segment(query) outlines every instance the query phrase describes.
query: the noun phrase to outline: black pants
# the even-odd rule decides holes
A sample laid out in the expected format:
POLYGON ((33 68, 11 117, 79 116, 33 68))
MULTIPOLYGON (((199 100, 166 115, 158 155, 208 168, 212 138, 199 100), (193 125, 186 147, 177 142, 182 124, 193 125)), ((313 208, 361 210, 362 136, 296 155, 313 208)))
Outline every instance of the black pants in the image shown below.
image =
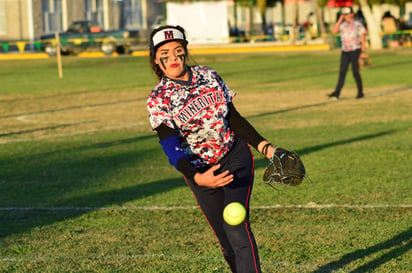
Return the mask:
POLYGON ((360 48, 357 50, 345 52, 343 50, 341 54, 340 65, 340 69, 338 82, 334 92, 335 97, 336 95, 338 98, 343 87, 349 64, 351 64, 353 76, 356 82, 358 94, 356 95, 361 96, 363 95, 363 87, 362 80, 360 75, 359 66, 359 59, 361 52, 360 48))
POLYGON ((220 162, 222 171, 229 170, 234 176, 234 181, 227 186, 215 189, 199 186, 190 180, 186 180, 195 196, 202 211, 219 240, 221 245, 223 254, 233 273, 259 273, 261 272, 257 246, 251 228, 249 218, 249 203, 253 185, 254 171, 254 160, 249 146, 243 141, 237 138, 235 143, 231 150, 220 162), (224 208, 227 204, 236 201, 241 203, 246 207, 247 214, 244 222, 236 226, 229 226, 223 219, 223 212, 224 208))

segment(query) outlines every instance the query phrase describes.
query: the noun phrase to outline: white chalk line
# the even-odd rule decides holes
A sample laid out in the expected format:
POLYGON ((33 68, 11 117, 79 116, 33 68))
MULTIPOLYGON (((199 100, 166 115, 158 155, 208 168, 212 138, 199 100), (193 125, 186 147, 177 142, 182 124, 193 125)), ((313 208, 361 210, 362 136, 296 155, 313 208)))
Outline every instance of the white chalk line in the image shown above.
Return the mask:
POLYGON ((213 259, 216 260, 220 260, 220 258, 216 256, 197 256, 181 255, 177 255, 158 253, 151 254, 134 254, 136 255, 120 254, 113 255, 95 256, 91 255, 85 256, 67 256, 65 255, 53 257, 51 256, 21 256, 23 257, 13 256, 1 257, 0 260, 13 262, 14 261, 26 261, 47 260, 51 260, 64 258, 71 259, 80 259, 102 260, 134 259, 148 258, 171 259, 184 259, 188 258, 193 259, 209 260, 213 259))
MULTIPOLYGON (((103 131, 109 131, 114 130, 131 128, 137 126, 147 125, 148 121, 144 120, 140 120, 132 123, 124 123, 121 125, 111 126, 107 126, 103 128, 99 129, 80 130, 72 133, 53 134, 51 135, 39 136, 31 138, 21 138, 4 140, 0 140, 0 144, 4 144, 20 142, 33 141, 56 138, 73 136, 91 133, 95 133, 103 131)), ((60 109, 37 113, 22 114, 13 118, 21 122, 36 124, 56 124, 63 125, 68 124, 65 122, 59 122, 41 121, 31 118, 27 118, 30 116, 36 116, 53 113, 55 112, 70 111, 82 109, 86 109, 97 108, 103 106, 117 104, 129 103, 133 103, 141 99, 132 99, 134 100, 120 101, 113 103, 100 104, 83 106, 76 109, 60 109)), ((85 121, 81 123, 88 123, 92 121, 85 121)), ((93 123, 97 123, 94 120, 93 123)))
POLYGON ((101 107, 110 106, 121 104, 134 103, 138 101, 143 101, 146 99, 144 98, 137 98, 133 99, 123 100, 112 102, 104 102, 96 104, 86 105, 80 105, 63 108, 56 109, 52 109, 35 112, 31 112, 18 114, 13 114, 5 116, 0 116, 0 118, 17 118, 23 116, 36 116, 41 115, 50 114, 58 112, 63 112, 74 111, 78 110, 87 109, 87 110, 101 107))
MULTIPOLYGON (((184 210, 193 210, 198 209, 198 206, 132 206, 110 207, 103 207, 83 206, 81 207, 64 206, 60 207, 0 207, 0 211, 140 211, 138 210, 147 211, 161 211, 184 210)), ((251 206, 250 208, 253 210, 288 209, 319 209, 338 208, 361 209, 373 209, 408 208, 412 208, 412 204, 342 204, 317 204, 311 201, 310 203, 301 205, 297 204, 283 205, 279 204, 264 206, 251 206)))
POLYGON ((107 131, 137 127, 144 125, 147 125, 148 123, 144 121, 140 121, 133 123, 129 123, 121 125, 113 126, 109 126, 99 129, 80 130, 70 133, 55 134, 49 135, 39 136, 31 138, 23 138, 4 140, 0 140, 0 144, 6 144, 20 142, 44 140, 45 139, 52 139, 56 138, 73 136, 85 134, 95 133, 103 131, 107 131))
MULTIPOLYGON (((24 115, 16 117, 16 121, 17 120, 21 122, 28 123, 42 124, 55 125, 72 125, 72 123, 69 123, 65 121, 60 122, 56 121, 43 120, 31 119, 27 118, 31 115, 24 115)), ((85 121, 80 121, 76 123, 79 124, 84 124, 91 123, 95 123, 98 121, 94 120, 87 120, 85 121)))

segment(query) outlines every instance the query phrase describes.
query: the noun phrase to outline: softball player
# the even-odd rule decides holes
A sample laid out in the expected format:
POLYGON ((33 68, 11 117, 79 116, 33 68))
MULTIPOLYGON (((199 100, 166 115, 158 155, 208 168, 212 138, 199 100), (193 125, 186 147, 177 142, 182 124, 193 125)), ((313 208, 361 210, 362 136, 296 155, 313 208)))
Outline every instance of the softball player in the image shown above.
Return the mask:
POLYGON ((191 66, 187 65, 188 51, 184 28, 168 25, 153 30, 150 37, 150 59, 153 70, 160 80, 148 96, 147 105, 151 127, 157 132, 161 145, 171 164, 184 175, 186 182, 192 191, 202 211, 220 242, 223 254, 233 273, 254 273, 261 272, 257 246, 251 228, 249 217, 249 203, 253 185, 254 171, 254 160, 248 143, 270 159, 275 149, 237 111, 232 101, 235 94, 225 83, 216 71, 209 67, 197 65, 191 66), (223 219, 223 211, 226 205, 235 201, 243 204, 247 212, 245 220, 237 226, 228 225, 223 219))

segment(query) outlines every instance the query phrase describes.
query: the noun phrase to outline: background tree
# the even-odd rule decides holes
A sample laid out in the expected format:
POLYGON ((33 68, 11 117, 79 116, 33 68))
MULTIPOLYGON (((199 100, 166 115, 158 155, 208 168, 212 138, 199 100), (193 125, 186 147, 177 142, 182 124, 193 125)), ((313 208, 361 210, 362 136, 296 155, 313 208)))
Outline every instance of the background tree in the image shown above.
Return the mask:
MULTIPOLYGON (((381 20, 374 17, 371 8, 366 0, 359 0, 359 4, 365 18, 368 28, 370 47, 372 49, 382 49, 382 38, 380 33, 382 32, 381 24, 381 20)), ((377 3, 374 5, 379 5, 382 3, 377 3)), ((379 1, 382 2, 384 1, 379 1)))
POLYGON ((382 22, 381 17, 377 18, 377 17, 373 15, 373 10, 381 11, 380 5, 384 3, 395 5, 399 7, 401 12, 400 16, 404 16, 405 7, 405 3, 411 0, 367 0, 369 1, 363 0, 359 0, 354 3, 358 3, 365 17, 366 22, 368 26, 368 29, 371 49, 382 49, 383 45, 382 44, 382 39, 381 35, 382 29, 381 24, 382 22))

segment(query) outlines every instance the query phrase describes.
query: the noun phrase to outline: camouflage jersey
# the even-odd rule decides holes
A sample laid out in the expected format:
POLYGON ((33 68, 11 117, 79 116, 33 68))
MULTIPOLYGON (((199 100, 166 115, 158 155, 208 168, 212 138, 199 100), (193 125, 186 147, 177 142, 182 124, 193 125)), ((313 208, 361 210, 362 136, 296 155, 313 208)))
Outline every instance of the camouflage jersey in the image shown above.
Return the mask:
POLYGON ((215 163, 225 156, 232 146, 234 142, 234 134, 229 127, 228 121, 225 119, 229 110, 227 104, 232 101, 235 93, 229 89, 218 73, 209 67, 203 66, 191 66, 190 76, 187 82, 178 81, 163 77, 150 94, 147 101, 147 106, 149 113, 149 118, 152 129, 156 129, 159 125, 163 124, 175 130, 180 136, 182 148, 184 152, 195 167, 201 167, 215 163))

